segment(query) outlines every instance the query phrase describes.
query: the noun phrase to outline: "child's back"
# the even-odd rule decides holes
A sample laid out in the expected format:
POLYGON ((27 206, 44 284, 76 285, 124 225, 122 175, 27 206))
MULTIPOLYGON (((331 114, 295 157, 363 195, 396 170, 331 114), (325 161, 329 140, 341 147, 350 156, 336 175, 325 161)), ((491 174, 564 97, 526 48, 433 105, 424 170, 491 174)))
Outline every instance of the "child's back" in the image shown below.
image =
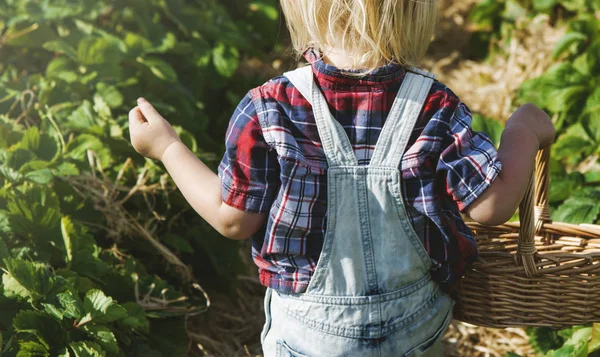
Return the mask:
MULTIPOLYGON (((263 332, 263 348, 266 356, 387 356, 420 355, 432 346, 450 322, 452 301, 431 278, 432 261, 425 250, 403 203, 406 185, 401 185, 399 168, 406 169, 401 163, 424 104, 430 96, 434 79, 398 68, 387 75, 389 80, 378 88, 385 98, 393 84, 401 84, 391 107, 379 108, 389 114, 369 123, 374 106, 381 106, 385 100, 358 100, 359 108, 348 108, 354 117, 348 124, 351 140, 342 126, 329 112, 327 101, 313 79, 312 68, 308 67, 285 74, 293 89, 285 102, 304 101, 295 105, 305 108, 297 116, 270 110, 267 103, 274 98, 262 98, 259 91, 253 95, 258 111, 250 116, 257 117, 269 147, 273 148, 271 165, 277 166, 277 157, 281 158, 282 181, 275 199, 271 207, 265 236, 254 239, 255 258, 261 268, 261 281, 276 290, 268 289, 265 307, 268 321, 263 332), (353 134, 359 131, 376 131, 371 146, 353 134), (313 212, 326 212, 316 219, 321 228, 309 236, 313 212), (300 128, 317 127, 316 137, 309 141, 300 128), (356 152, 362 153, 362 164, 357 160, 356 152), (370 103, 361 111, 361 102, 370 103)), ((373 91, 375 86, 366 83, 379 77, 375 74, 361 79, 362 90, 373 91)), ((327 73, 332 81, 340 72, 331 67, 327 73)), ((225 160, 223 168, 244 164, 225 160)), ((412 152, 409 156, 417 164, 421 155, 412 152)), ((360 94, 356 87, 346 87, 347 93, 360 94)), ((315 63, 317 75, 322 74, 323 64, 315 63)), ((282 108, 283 95, 274 101, 282 108)), ((441 211, 436 202, 431 205, 432 210, 441 211)), ((340 85, 333 93, 344 93, 340 85)))
POLYGON ((448 287, 457 279, 465 265, 476 257, 475 241, 459 214, 461 210, 479 222, 498 223, 509 218, 523 193, 538 148, 550 143, 555 133, 547 116, 537 109, 526 105, 507 124, 499 154, 486 136, 470 131, 471 114, 452 92, 427 73, 410 67, 421 58, 432 34, 437 13, 435 1, 369 0, 282 0, 282 4, 296 48, 305 49, 312 66, 289 72, 248 93, 234 114, 227 133, 227 151, 220 166, 220 180, 184 147, 164 119, 144 100, 130 115, 132 141, 138 151, 162 160, 179 187, 196 211, 225 236, 237 239, 252 235, 253 257, 260 271, 261 282, 269 288, 265 299, 266 322, 262 336, 264 356, 441 356, 438 341, 452 318, 452 299, 439 286, 448 287), (338 67, 361 69, 348 71, 338 67))
MULTIPOLYGON (((242 102, 234 115, 228 133, 227 152, 220 166, 220 175, 224 185, 224 201, 243 210, 270 213, 265 232, 255 235, 253 245, 254 258, 260 269, 261 282, 280 291, 300 293, 305 291, 320 255, 328 225, 328 162, 315 120, 314 108, 285 75, 274 79, 250 92, 242 102)), ((444 84, 434 81, 424 100, 425 110, 420 111, 414 126, 405 128, 408 136, 402 163, 397 162, 402 178, 401 188, 411 226, 434 260, 434 279, 449 286, 461 272, 467 262, 475 259, 476 251, 473 235, 462 220, 458 209, 468 206, 491 184, 500 170, 494 146, 485 135, 473 133, 470 128, 472 114, 444 84)), ((344 141, 348 138, 358 165, 365 166, 369 164, 399 89, 405 78, 406 69, 397 64, 390 64, 360 78, 352 78, 317 57, 313 51, 308 51, 305 56, 312 64, 316 84, 324 96, 335 119, 345 130, 339 134, 344 141)), ((393 137, 400 137, 403 132, 393 132, 393 137)))

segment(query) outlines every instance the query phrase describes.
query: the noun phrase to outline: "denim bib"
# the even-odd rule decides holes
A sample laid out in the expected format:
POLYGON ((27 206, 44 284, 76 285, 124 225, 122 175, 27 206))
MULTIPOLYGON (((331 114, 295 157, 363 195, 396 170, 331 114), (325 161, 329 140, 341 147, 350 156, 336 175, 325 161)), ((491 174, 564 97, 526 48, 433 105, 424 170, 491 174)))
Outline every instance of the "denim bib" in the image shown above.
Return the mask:
POLYGON ((453 303, 450 297, 442 293, 430 276, 431 260, 414 230, 405 209, 400 180, 400 164, 414 126, 433 83, 433 75, 413 67, 407 72, 381 133, 368 166, 359 166, 350 142, 344 130, 328 110, 327 102, 314 81, 311 67, 307 66, 285 74, 296 88, 312 105, 319 134, 328 163, 327 180, 328 226, 321 255, 306 292, 301 294, 283 294, 268 288, 265 299, 266 323, 261 337, 265 357, 350 357, 355 356, 370 357, 433 356, 442 355, 439 350, 433 348, 451 321, 453 303))

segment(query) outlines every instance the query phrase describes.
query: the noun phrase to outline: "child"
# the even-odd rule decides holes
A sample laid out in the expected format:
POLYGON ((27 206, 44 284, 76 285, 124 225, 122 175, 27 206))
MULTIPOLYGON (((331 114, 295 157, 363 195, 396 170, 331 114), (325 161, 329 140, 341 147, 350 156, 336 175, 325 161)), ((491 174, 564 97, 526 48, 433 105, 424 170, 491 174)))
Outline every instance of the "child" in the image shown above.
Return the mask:
POLYGON ((143 98, 130 113, 131 140, 137 152, 162 162, 188 201, 201 216, 224 236, 237 240, 252 237, 253 257, 260 270, 260 281, 268 287, 265 299, 266 321, 261 338, 265 357, 282 356, 380 356, 442 356, 440 339, 451 320, 453 302, 448 293, 468 262, 476 258, 475 240, 458 213, 464 212, 477 222, 498 225, 511 217, 524 193, 537 150, 552 143, 555 131, 547 115, 533 105, 523 105, 507 122, 498 153, 486 135, 471 131, 471 113, 455 94, 427 73, 412 67, 422 58, 433 32, 438 12, 435 0, 282 0, 281 3, 296 50, 302 51, 311 65, 288 73, 250 91, 234 113, 226 137, 226 151, 217 176, 184 146, 166 120, 143 98))

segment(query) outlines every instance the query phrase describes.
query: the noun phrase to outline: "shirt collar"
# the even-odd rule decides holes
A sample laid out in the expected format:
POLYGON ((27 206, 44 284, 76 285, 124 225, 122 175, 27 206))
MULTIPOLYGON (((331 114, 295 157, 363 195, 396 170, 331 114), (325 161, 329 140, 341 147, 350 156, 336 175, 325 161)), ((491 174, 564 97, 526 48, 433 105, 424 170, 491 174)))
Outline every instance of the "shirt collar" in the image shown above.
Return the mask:
POLYGON ((326 87, 338 90, 350 89, 354 91, 369 90, 379 88, 383 88, 399 82, 403 78, 406 71, 402 65, 395 63, 391 63, 380 67, 371 72, 359 77, 348 75, 350 73, 360 73, 360 70, 342 70, 332 65, 325 63, 320 55, 311 48, 304 53, 304 57, 312 66, 313 72, 321 87, 326 87))

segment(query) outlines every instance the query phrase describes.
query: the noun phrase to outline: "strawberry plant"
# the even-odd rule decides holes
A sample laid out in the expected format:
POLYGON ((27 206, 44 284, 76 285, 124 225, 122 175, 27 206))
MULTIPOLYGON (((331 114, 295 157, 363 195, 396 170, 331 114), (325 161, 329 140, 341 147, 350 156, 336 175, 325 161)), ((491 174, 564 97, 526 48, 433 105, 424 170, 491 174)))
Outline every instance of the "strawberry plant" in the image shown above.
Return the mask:
MULTIPOLYGON (((524 19, 531 18, 541 14, 548 14, 551 24, 564 21, 569 21, 580 14, 589 14, 600 10, 600 3, 596 0, 481 0, 476 3, 469 16, 470 24, 474 31, 471 42, 473 52, 471 56, 482 59, 502 49, 503 41, 509 41, 511 37, 511 31, 520 25, 524 19)), ((565 38, 567 42, 575 39, 565 38)))
MULTIPOLYGON (((552 149, 552 178, 550 201, 556 207, 552 219, 574 223, 598 223, 600 219, 600 110, 600 36, 597 35, 600 28, 600 20, 593 15, 583 13, 569 21, 567 34, 558 42, 553 56, 560 61, 541 76, 524 84, 521 93, 521 100, 533 102, 553 115, 558 134, 558 138, 552 149)), ((588 8, 591 13, 595 8, 588 8)))
POLYGON ((232 109, 247 89, 265 80, 260 73, 238 72, 241 60, 271 51, 277 35, 278 14, 275 1, 232 1, 134 0, 125 2, 112 0, 0 0, 0 262, 2 281, 0 288, 0 352, 1 356, 184 356, 190 345, 186 331, 186 317, 202 312, 209 304, 201 286, 232 288, 231 279, 245 268, 238 256, 236 243, 221 238, 193 212, 171 182, 162 167, 137 155, 128 143, 127 114, 141 95, 154 103, 171 121, 188 147, 215 168, 222 150, 222 139, 232 109))
MULTIPOLYGON (((545 357, 577 357, 596 356, 600 355, 600 324, 595 324, 592 326, 576 326, 558 331, 547 328, 532 328, 527 330, 532 346, 539 355, 545 357)), ((513 352, 504 357, 522 357, 513 352)))

